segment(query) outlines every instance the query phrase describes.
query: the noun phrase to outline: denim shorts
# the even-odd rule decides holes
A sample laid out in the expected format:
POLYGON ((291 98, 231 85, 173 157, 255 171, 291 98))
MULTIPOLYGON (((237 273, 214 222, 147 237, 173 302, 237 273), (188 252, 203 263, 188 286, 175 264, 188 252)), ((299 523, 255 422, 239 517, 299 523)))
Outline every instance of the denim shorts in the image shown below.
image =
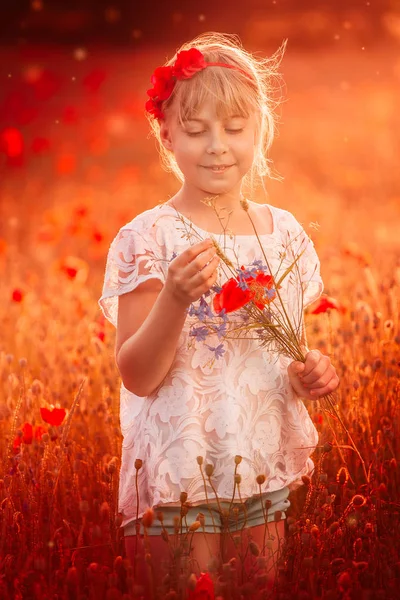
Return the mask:
MULTIPOLYGON (((275 520, 275 513, 280 510, 282 519, 286 518, 285 511, 290 507, 290 501, 288 500, 289 490, 287 486, 279 490, 262 494, 262 501, 259 494, 244 500, 242 505, 236 501, 232 504, 228 501, 219 501, 219 507, 215 500, 189 507, 187 514, 182 518, 182 530, 184 534, 193 522, 197 520, 197 515, 201 512, 204 516, 204 528, 200 527, 197 532, 220 533, 224 528, 221 515, 225 511, 229 511, 225 523, 231 532, 247 527, 251 527, 275 520), (265 506, 266 499, 272 502, 267 512, 265 506)), ((151 527, 147 528, 147 535, 160 535, 164 527, 171 536, 174 532, 174 518, 181 518, 181 506, 158 505, 157 507, 153 507, 155 512, 161 511, 163 515, 163 525, 159 520, 155 519, 151 527)), ((136 519, 124 526, 124 536, 136 535, 136 519)), ((141 524, 141 533, 143 529, 141 524)))

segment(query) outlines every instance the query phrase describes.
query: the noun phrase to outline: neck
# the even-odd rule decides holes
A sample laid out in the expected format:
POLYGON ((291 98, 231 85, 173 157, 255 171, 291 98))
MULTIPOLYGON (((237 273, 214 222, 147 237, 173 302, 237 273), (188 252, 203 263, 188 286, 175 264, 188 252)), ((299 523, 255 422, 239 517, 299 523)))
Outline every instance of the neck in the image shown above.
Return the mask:
POLYGON ((235 212, 241 209, 240 202, 243 196, 240 190, 240 184, 226 193, 214 194, 191 186, 185 181, 180 190, 172 199, 175 204, 185 208, 187 212, 198 213, 208 211, 207 202, 211 200, 215 207, 219 211, 223 209, 230 211, 235 212))

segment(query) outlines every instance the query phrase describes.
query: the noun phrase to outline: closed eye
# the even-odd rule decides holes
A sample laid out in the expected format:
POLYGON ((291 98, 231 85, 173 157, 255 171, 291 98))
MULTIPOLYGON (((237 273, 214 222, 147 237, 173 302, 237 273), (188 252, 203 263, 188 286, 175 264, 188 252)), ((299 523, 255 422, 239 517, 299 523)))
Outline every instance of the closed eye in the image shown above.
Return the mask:
MULTIPOLYGON (((233 134, 237 134, 242 132, 243 130, 243 128, 239 129, 226 129, 227 132, 233 134)), ((199 132, 186 132, 188 136, 197 136, 202 134, 206 132, 205 131, 201 131, 199 132)))

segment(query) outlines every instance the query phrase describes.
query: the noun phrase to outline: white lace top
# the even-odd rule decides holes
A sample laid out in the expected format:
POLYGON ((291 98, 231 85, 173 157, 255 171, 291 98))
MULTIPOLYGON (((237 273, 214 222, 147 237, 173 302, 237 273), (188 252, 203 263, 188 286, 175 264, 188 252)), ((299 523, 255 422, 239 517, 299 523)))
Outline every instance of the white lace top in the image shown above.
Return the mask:
MULTIPOLYGON (((295 393, 289 382, 287 367, 292 360, 260 347, 258 340, 232 339, 224 341, 225 354, 213 361, 213 352, 202 342, 188 335, 194 318, 188 314, 179 341, 174 361, 164 381, 150 397, 138 397, 121 385, 120 396, 120 421, 123 438, 119 493, 119 509, 123 514, 123 526, 136 517, 135 459, 144 461, 139 473, 139 516, 149 507, 163 504, 178 505, 181 491, 187 491, 190 503, 197 504, 205 500, 204 484, 196 458, 201 455, 205 462, 215 465, 212 481, 220 499, 231 499, 233 490, 234 457, 241 454, 242 460, 236 471, 241 474, 240 494, 244 499, 260 491, 255 477, 261 473, 267 477, 262 489, 266 492, 299 486, 301 476, 310 472, 314 466, 310 456, 318 441, 318 434, 303 402, 295 393)), ((161 205, 141 213, 120 230, 109 248, 103 291, 99 303, 107 319, 117 326, 118 296, 132 290, 151 277, 166 282, 169 261, 192 244, 211 235, 195 225, 189 240, 185 234, 191 223, 168 205, 161 205)), ((303 308, 319 297, 323 289, 318 258, 312 242, 291 213, 268 205, 263 205, 271 210, 274 226, 273 233, 260 236, 272 270, 283 273, 293 259, 288 248, 288 239, 294 251, 306 249, 299 261, 300 282, 293 272, 283 280, 280 293, 290 317, 300 322, 304 316, 300 302, 303 294, 303 308)), ((213 234, 235 266, 248 266, 255 260, 264 260, 255 235, 237 235, 233 237, 213 234)), ((220 268, 218 284, 222 285, 227 279, 220 268)), ((214 498, 214 493, 207 482, 208 498, 214 498)), ((213 347, 212 340, 207 338, 208 346, 213 347)), ((221 342, 214 333, 216 341, 214 347, 221 342)))

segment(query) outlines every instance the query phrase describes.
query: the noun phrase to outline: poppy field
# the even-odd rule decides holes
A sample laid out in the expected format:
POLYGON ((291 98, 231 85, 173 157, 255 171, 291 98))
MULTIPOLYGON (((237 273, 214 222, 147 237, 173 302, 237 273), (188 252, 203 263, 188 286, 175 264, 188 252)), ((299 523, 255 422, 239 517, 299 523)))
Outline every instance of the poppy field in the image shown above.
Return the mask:
MULTIPOLYGON (((162 170, 143 112, 150 72, 164 59, 164 49, 144 49, 140 52, 36 47, 0 51, 1 94, 0 147, 0 502, 0 599, 123 600, 143 598, 144 592, 126 558, 117 502, 121 444, 118 410, 120 382, 114 359, 115 333, 98 308, 108 247, 119 228, 140 212, 167 200, 178 188, 178 182, 162 170)), ((400 357, 400 184, 398 179, 400 78, 400 63, 392 44, 367 47, 329 48, 317 53, 288 49, 282 64, 285 86, 279 112, 278 134, 271 153, 277 178, 265 182, 268 196, 258 189, 252 199, 290 210, 312 238, 321 261, 324 295, 306 311, 308 346, 329 354, 341 379, 335 404, 348 432, 315 401, 306 404, 321 438, 314 455, 315 469, 290 496, 287 539, 280 541, 274 589, 266 584, 266 560, 269 548, 249 547, 245 568, 238 557, 223 566, 211 561, 206 575, 185 570, 178 579, 166 577, 162 592, 151 591, 154 598, 286 599, 383 600, 400 597, 400 458, 399 435, 400 357)), ((148 511, 140 535, 156 515, 148 511)), ((276 536, 274 527, 268 528, 267 540, 276 536)), ((151 547, 145 559, 151 567, 151 547)), ((183 509, 191 499, 182 496, 183 509)))

